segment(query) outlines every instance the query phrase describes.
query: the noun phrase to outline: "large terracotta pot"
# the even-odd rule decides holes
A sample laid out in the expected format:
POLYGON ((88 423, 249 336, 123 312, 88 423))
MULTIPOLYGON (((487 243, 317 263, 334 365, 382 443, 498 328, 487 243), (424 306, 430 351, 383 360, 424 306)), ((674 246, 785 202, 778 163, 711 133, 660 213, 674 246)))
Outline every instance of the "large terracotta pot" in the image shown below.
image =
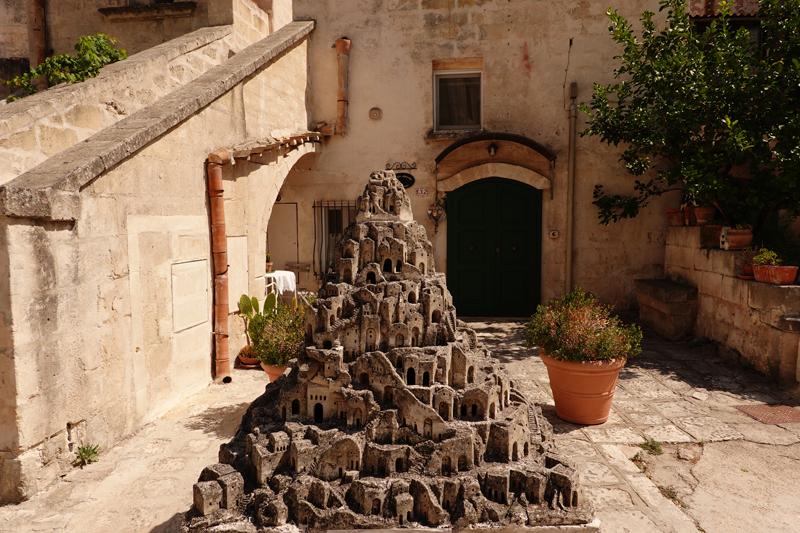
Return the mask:
POLYGON ((557 416, 567 421, 579 424, 600 424, 608 419, 619 373, 625 361, 600 361, 582 362, 560 361, 540 352, 540 357, 547 367, 551 388, 555 402, 557 416))
POLYGON ((708 224, 712 219, 713 221, 716 211, 716 207, 694 207, 694 213, 696 220, 696 225, 703 225, 708 224))
POLYGON ((278 379, 286 370, 287 366, 282 366, 268 365, 262 362, 261 363, 262 369, 266 372, 270 379, 270 383, 271 383, 278 379))
POLYGON ((727 238, 729 249, 743 248, 751 245, 753 238, 752 229, 729 229, 727 232, 727 238))
POLYGON ((672 210, 672 211, 667 212, 667 224, 670 226, 684 226, 684 213, 680 211, 676 211, 672 210))
POLYGON ((793 285, 797 275, 798 267, 794 266, 764 265, 753 265, 753 272, 756 281, 779 285, 793 285))

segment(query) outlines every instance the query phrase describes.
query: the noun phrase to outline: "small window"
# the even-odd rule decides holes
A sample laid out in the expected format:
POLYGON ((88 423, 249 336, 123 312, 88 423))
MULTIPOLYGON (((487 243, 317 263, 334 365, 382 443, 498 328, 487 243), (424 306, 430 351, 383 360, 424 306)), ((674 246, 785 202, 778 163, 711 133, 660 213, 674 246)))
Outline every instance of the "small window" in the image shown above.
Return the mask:
POLYGON ((356 206, 354 201, 317 201, 314 206, 315 226, 315 252, 313 266, 315 274, 320 277, 335 271, 336 267, 334 263, 335 255, 335 249, 342 237, 344 229, 356 220, 356 206))
POLYGON ((451 71, 434 72, 434 100, 435 130, 457 130, 480 129, 482 116, 481 79, 481 72, 471 71, 451 71))

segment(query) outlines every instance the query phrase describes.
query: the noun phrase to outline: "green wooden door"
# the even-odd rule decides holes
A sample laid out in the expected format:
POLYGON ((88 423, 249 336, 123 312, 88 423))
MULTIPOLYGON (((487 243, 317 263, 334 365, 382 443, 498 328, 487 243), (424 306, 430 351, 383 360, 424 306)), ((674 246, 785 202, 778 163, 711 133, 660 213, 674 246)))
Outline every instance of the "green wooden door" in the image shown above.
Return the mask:
POLYGON ((447 281, 459 316, 530 316, 540 302, 541 264, 541 191, 520 182, 499 178, 489 178, 471 183, 447 194, 448 230, 447 281))

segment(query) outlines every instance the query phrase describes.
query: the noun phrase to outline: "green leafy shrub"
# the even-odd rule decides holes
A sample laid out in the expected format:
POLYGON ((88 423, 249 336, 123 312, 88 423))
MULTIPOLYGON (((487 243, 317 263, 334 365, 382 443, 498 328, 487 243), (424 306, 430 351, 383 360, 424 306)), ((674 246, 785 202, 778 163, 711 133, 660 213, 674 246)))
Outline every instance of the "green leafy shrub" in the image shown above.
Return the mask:
POLYGON ((299 355, 304 346, 304 323, 305 307, 297 305, 296 299, 288 306, 278 304, 275 295, 271 293, 267 297, 264 306, 263 312, 260 312, 258 299, 242 294, 239 303, 239 308, 246 321, 246 327, 251 345, 248 352, 248 356, 257 358, 265 364, 280 366, 286 366, 289 360, 299 355))
POLYGON ((24 74, 15 77, 11 80, 0 80, 15 89, 24 89, 25 96, 38 92, 32 82, 41 76, 45 76, 50 85, 81 82, 88 78, 97 76, 101 67, 127 58, 127 52, 123 49, 118 49, 113 46, 116 39, 105 34, 99 33, 94 35, 80 37, 75 49, 77 53, 75 57, 68 54, 59 54, 46 58, 41 64, 24 74))
POLYGON ((526 336, 528 347, 539 346, 546 354, 559 360, 580 362, 587 361, 624 360, 641 353, 642 330, 636 325, 624 326, 617 317, 611 316, 611 309, 597 301, 592 295, 584 293, 579 287, 560 299, 554 299, 546 306, 540 304, 527 327, 526 336))

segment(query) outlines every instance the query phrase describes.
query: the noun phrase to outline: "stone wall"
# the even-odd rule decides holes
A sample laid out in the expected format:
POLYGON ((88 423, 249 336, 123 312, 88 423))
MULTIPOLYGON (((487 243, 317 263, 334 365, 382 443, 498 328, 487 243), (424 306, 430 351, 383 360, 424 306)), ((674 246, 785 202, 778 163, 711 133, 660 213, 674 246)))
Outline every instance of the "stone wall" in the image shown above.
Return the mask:
MULTIPOLYGON (((205 160, 212 150, 306 129, 307 37, 314 23, 292 23, 192 81, 0 187, 0 305, 0 502, 25 499, 65 469, 76 446, 86 442, 108 448, 210 381, 212 364, 213 292, 205 160)), ((286 146, 227 168, 224 177, 229 243, 244 244, 244 262, 229 257, 231 279, 252 294, 262 294, 267 223, 275 196, 294 163, 317 148, 315 143, 286 146)), ((232 342, 231 358, 239 346, 232 342)))
POLYGON ((735 252, 701 247, 701 227, 668 227, 665 257, 665 272, 668 278, 697 288, 698 304, 695 335, 716 341, 722 345, 721 353, 770 376, 780 384, 795 387, 800 379, 800 368, 798 364, 798 352, 800 348, 800 286, 778 286, 738 279, 742 272, 741 267, 745 260, 745 252, 735 252))
MULTIPOLYGON (((361 177, 394 162, 416 163, 414 186, 409 191, 415 218, 425 225, 434 247, 438 269, 447 272, 447 220, 436 228, 425 216, 433 200, 438 181, 451 177, 433 162, 437 155, 458 139, 458 135, 429 135, 433 127, 433 60, 483 58, 483 129, 523 135, 545 146, 557 156, 552 170, 546 167, 544 176, 554 183, 543 195, 541 300, 562 294, 565 288, 566 220, 568 160, 569 84, 578 82, 578 103, 590 101, 592 82, 607 83, 613 81, 614 56, 621 54, 608 35, 607 5, 560 0, 543 5, 532 0, 509 2, 370 0, 298 0, 295 4, 295 18, 312 18, 319 24, 311 41, 312 87, 310 99, 314 122, 334 123, 336 116, 337 67, 333 41, 345 36, 352 40, 349 67, 349 99, 347 135, 331 137, 324 152, 303 171, 293 173, 281 194, 285 202, 298 202, 299 261, 311 263, 314 237, 312 202, 318 200, 346 200, 359 194, 361 177), (371 107, 381 108, 382 116, 378 121, 369 117, 371 107), (427 195, 416 195, 416 188, 427 188, 427 195), (548 236, 555 229, 557 237, 548 236)), ((632 180, 619 160, 620 150, 608 147, 595 138, 577 136, 575 199, 574 283, 623 308, 634 304, 633 278, 663 276, 664 212, 680 200, 674 196, 654 200, 636 220, 600 227, 595 206, 591 204, 594 184, 605 184, 610 193, 631 194, 632 180)), ((622 1, 614 5, 622 13, 635 19, 642 10, 658 11, 657 1, 622 1)), ((484 163, 488 158, 485 144, 464 157, 464 167, 484 163)), ((507 146, 501 145, 493 162, 518 164, 507 146)), ((584 129, 585 115, 579 112, 577 131, 584 129)))

